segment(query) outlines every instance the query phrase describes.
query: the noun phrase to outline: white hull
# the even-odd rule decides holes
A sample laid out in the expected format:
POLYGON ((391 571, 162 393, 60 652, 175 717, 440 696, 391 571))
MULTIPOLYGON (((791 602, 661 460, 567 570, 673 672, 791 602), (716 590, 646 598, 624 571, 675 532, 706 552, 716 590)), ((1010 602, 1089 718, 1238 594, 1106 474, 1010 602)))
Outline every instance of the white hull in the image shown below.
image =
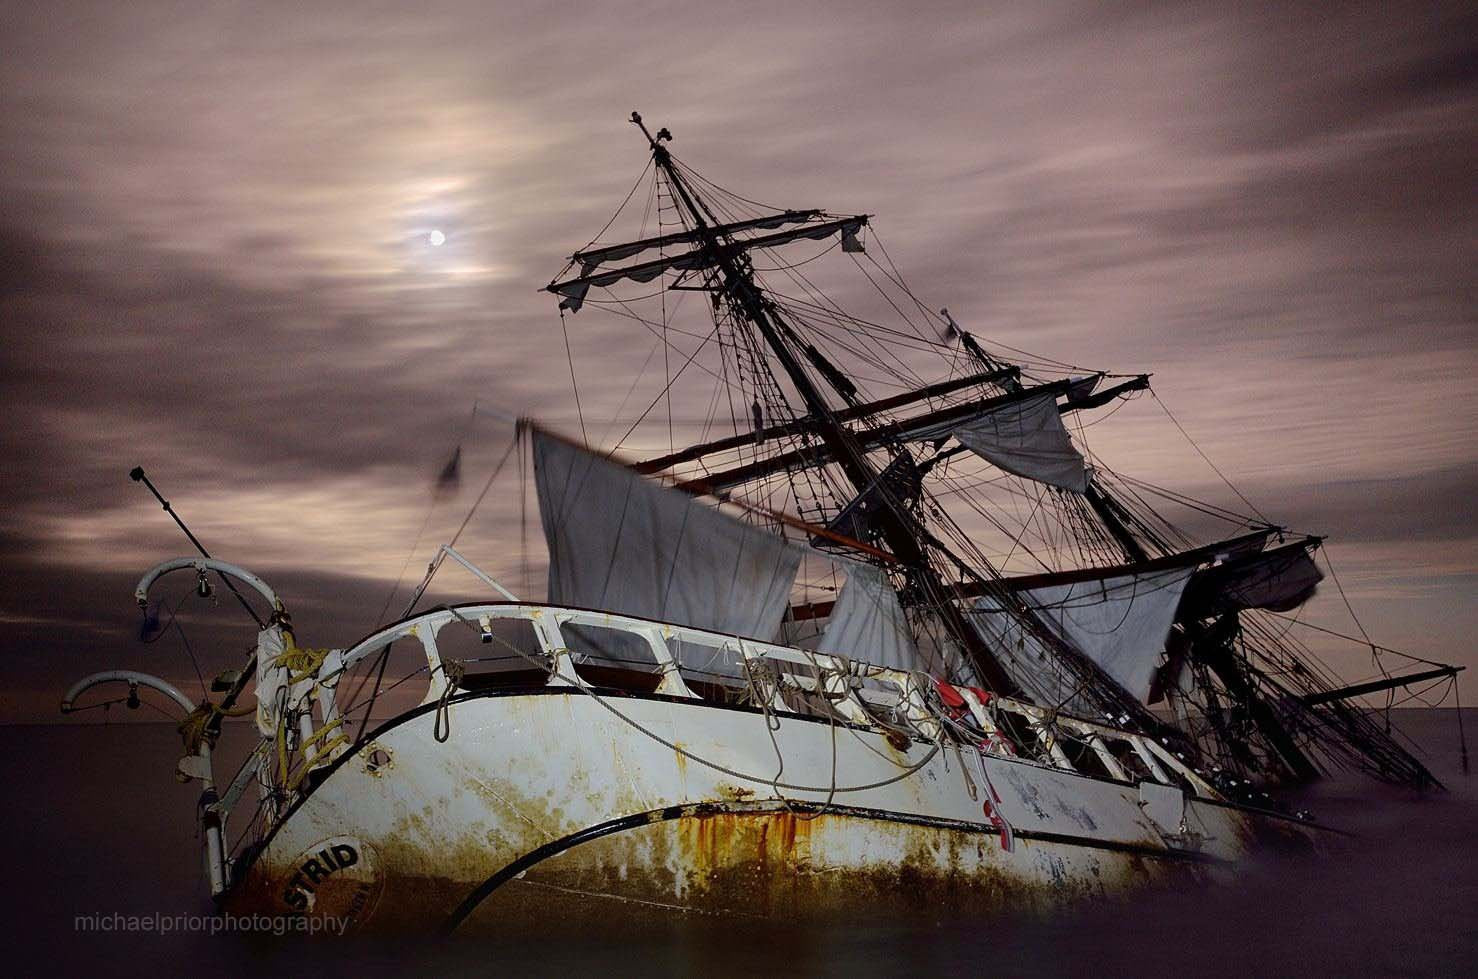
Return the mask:
POLYGON ((1040 907, 1170 880, 1224 878, 1259 841, 1309 849, 1319 832, 1308 824, 1207 799, 1186 798, 1180 826, 1157 825, 1154 803, 1136 786, 976 752, 956 753, 919 740, 899 751, 879 732, 795 716, 781 717, 774 738, 786 762, 782 782, 817 785, 816 791, 772 788, 778 760, 762 713, 663 696, 606 697, 626 721, 585 691, 550 686, 533 692, 462 694, 446 707, 450 738, 434 739, 435 703, 388 722, 360 751, 338 757, 319 784, 285 815, 254 860, 242 861, 224 903, 233 910, 348 915, 360 926, 504 928, 557 911, 561 920, 691 912, 793 917, 805 908, 825 912, 1040 907), (1014 833, 1008 849, 983 807, 991 786, 1000 798, 997 810, 1014 833), (372 771, 365 761, 378 748, 390 762, 372 771), (935 755, 912 775, 897 777, 932 751, 935 755), (892 783, 856 792, 848 789, 889 779, 892 783), (684 749, 681 754, 653 739, 652 733, 684 749), (837 792, 830 794, 834 743, 837 792), (695 758, 741 773, 728 775, 695 758))

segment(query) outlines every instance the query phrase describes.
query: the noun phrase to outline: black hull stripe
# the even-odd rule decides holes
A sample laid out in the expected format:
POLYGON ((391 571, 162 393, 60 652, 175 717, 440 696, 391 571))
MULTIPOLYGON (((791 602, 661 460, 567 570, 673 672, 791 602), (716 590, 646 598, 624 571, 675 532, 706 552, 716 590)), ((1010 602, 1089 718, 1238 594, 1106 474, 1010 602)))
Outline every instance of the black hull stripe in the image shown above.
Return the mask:
MULTIPOLYGON (((955 820, 940 819, 868 808, 818 804, 794 801, 757 804, 702 803, 671 806, 617 818, 591 826, 532 850, 502 868, 469 893, 443 924, 443 932, 452 933, 485 900, 504 884, 544 861, 589 841, 649 824, 685 818, 700 818, 717 814, 758 815, 786 812, 813 815, 825 814, 974 833, 985 836, 998 836, 999 831, 992 825, 955 820)), ((1232 861, 1204 853, 1021 829, 1012 833, 1015 839, 1118 852, 1175 862, 1230 865, 1232 861)))

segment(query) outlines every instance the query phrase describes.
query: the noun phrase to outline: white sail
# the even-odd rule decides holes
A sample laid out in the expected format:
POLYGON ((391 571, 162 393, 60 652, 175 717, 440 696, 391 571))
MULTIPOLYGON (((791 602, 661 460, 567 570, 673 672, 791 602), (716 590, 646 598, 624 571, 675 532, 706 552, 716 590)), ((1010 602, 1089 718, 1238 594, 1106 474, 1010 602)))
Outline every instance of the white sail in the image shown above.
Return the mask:
MULTIPOLYGON (((1020 597, 1053 632, 1103 669, 1108 675, 1139 700, 1147 702, 1155 669, 1159 666, 1169 632, 1192 569, 1181 568, 1151 573, 1125 575, 1051 586, 1020 592, 1020 597)), ((1040 700, 1053 704, 1070 701, 1077 682, 1013 611, 1004 610, 994 596, 978 599, 972 621, 992 648, 998 651, 1019 683, 1040 700)))
POLYGON ((769 532, 750 526, 706 506, 687 495, 649 482, 629 469, 536 430, 533 435, 535 475, 542 522, 550 555, 548 600, 553 603, 599 609, 732 634, 768 639, 776 634, 804 550, 769 532))
POLYGON ((855 562, 847 562, 847 580, 839 594, 824 632, 816 646, 819 651, 835 653, 877 665, 906 670, 926 669, 896 593, 886 576, 874 566, 855 562))
POLYGON ((1054 394, 1047 393, 989 409, 965 420, 948 422, 908 431, 904 437, 916 441, 931 440, 951 435, 974 452, 1004 471, 1075 492, 1084 492, 1087 487, 1087 469, 1062 423, 1054 394))

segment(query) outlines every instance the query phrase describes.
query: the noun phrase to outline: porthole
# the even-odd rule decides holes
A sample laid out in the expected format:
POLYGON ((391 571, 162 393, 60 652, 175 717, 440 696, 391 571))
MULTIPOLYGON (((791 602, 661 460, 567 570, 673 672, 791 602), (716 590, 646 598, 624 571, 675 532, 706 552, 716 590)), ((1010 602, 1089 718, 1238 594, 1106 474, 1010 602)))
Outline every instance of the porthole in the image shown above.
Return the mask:
POLYGON ((391 767, 393 763, 392 754, 386 749, 377 745, 372 745, 364 755, 364 767, 368 774, 378 776, 391 767))

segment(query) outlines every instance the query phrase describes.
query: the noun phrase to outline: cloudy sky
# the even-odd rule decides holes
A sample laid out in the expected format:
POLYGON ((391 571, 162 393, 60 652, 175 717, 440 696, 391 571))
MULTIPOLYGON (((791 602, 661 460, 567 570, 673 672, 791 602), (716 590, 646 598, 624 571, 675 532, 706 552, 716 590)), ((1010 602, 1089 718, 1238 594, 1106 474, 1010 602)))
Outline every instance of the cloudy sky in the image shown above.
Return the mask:
MULTIPOLYGON (((142 463, 210 548, 269 577, 293 606, 305 642, 343 646, 371 627, 401 572, 411 579, 456 525, 511 432, 486 413, 468 435, 464 492, 430 512, 429 484, 465 425, 472 401, 576 426, 559 318, 541 287, 604 222, 646 162, 629 111, 674 131, 674 150, 698 170, 757 200, 868 213, 917 292, 991 340, 1102 369, 1155 372, 1155 389, 1204 449, 1261 509, 1296 528, 1323 534, 1351 599, 1378 642, 1474 666, 1478 396, 1474 290, 1477 20, 1460 5, 1112 4, 847 3, 357 4, 7 4, 0 8, 0 448, 1 718, 48 720, 66 682, 108 664, 153 669, 183 682, 194 676, 175 639, 139 647, 131 587, 146 566, 188 547, 127 471, 142 463)), ((1093 446, 1115 467, 1231 505, 1236 500, 1145 398, 1114 418, 1122 427, 1093 446)), ((652 337, 620 319, 583 314, 569 324, 587 420, 610 418, 652 350, 652 337)), ((463 539, 469 554, 512 582, 522 581, 516 482, 504 482, 463 539)), ((187 617, 208 670, 236 663, 251 636, 224 610, 195 609, 187 617)), ((1343 631, 1354 629, 1336 593, 1326 587, 1307 618, 1343 631)))

